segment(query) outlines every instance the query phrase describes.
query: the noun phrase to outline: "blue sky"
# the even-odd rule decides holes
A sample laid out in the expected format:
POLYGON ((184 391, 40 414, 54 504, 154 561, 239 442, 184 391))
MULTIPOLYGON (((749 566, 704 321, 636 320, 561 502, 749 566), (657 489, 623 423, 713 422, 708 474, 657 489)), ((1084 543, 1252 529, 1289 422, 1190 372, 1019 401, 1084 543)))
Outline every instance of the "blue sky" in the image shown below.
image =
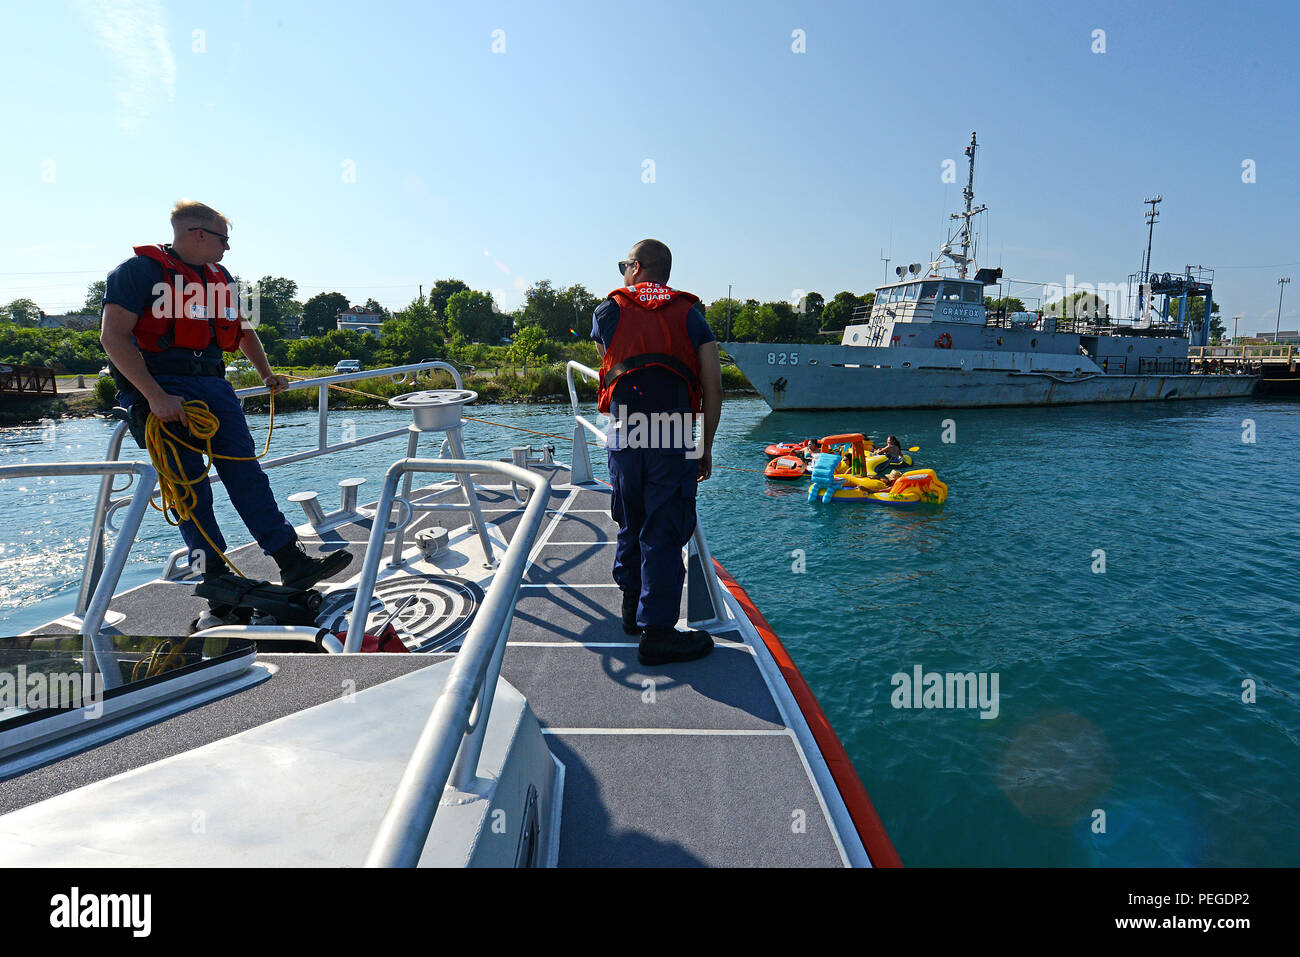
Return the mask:
MULTIPOLYGON (((25 295, 53 313, 81 305, 86 285, 127 257, 131 245, 168 239, 166 212, 183 195, 216 205, 235 222, 227 266, 247 279, 274 273, 298 280, 301 298, 331 289, 398 308, 438 278, 455 276, 516 306, 531 281, 581 282, 599 295, 619 282, 613 265, 638 238, 657 236, 674 249, 673 284, 704 297, 790 298, 795 290, 866 292, 882 279, 881 248, 894 262, 924 261, 939 246, 962 185, 941 182, 944 159, 961 159, 972 129, 980 134, 976 200, 989 204, 981 262, 1038 283, 1122 282, 1141 264, 1144 195, 1164 194, 1152 265, 1173 272, 1190 263, 1217 268, 1215 299, 1244 332, 1274 327, 1279 275, 1300 275, 1297 15, 1292 4, 1005 4, 657 3, 644 7, 590 3, 183 3, 56 0, 0 13, 1 106, 6 136, 0 164, 0 303, 25 295), (1254 160, 1255 183, 1243 183, 1243 161, 1254 160), (1093 53, 1095 30, 1105 30, 1105 53, 1093 53), (806 53, 793 52, 794 30, 804 31, 806 53)), ((1300 281, 1284 304, 1282 327, 1300 326, 1300 281)))

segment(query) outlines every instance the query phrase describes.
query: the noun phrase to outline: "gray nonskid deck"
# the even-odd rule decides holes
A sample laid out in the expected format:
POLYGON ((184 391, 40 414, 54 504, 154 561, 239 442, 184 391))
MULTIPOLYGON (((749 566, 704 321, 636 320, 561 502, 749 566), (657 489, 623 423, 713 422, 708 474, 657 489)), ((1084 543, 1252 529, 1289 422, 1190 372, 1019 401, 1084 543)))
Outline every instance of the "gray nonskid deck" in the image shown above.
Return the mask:
POLYGON ((584 486, 547 527, 521 588, 501 675, 526 695, 566 773, 559 863, 565 866, 841 866, 846 863, 793 732, 788 728, 752 649, 736 629, 721 632, 714 653, 702 660, 647 668, 637 663, 636 640, 621 631, 621 594, 611 580, 617 526, 609 516, 609 490, 584 486))
MULTIPOLYGON (((620 618, 621 594, 611 579, 616 526, 609 515, 609 490, 601 486, 570 487, 565 469, 546 469, 553 481, 547 516, 520 589, 501 676, 525 695, 565 773, 559 862, 571 866, 629 865, 842 866, 847 860, 804 750, 772 690, 776 686, 766 649, 746 641, 741 626, 720 631, 714 653, 702 660, 647 668, 638 664, 636 639, 623 633, 620 618)), ((21 794, 48 796, 244 729, 340 693, 338 669, 357 656, 263 656, 300 662, 253 690, 207 705, 61 763, 0 784, 0 811, 20 806, 21 794)), ((188 584, 155 582, 118 596, 112 607, 128 615, 119 632, 149 621, 148 635, 189 622, 201 605, 188 584)), ((523 513, 507 490, 483 490, 484 516, 507 541, 523 513)), ((330 543, 310 542, 308 551, 345 547, 358 558, 338 579, 356 575, 366 536, 360 526, 348 526, 330 543)), ((254 545, 233 553, 250 574, 274 578, 274 569, 254 545)), ((432 657, 365 655, 366 662, 390 662, 391 678, 432 657)), ((468 520, 468 513, 439 513, 439 524, 454 528, 468 520)), ((372 680, 383 681, 381 666, 370 665, 372 680)))

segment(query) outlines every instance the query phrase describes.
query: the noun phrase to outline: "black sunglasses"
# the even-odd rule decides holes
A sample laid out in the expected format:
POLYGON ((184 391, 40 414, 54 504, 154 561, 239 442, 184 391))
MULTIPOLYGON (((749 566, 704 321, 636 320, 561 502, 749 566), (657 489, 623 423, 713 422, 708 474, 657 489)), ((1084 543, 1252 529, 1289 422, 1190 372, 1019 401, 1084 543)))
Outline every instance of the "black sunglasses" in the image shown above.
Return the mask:
POLYGON ((201 227, 192 227, 187 231, 199 231, 208 233, 220 239, 224 243, 229 244, 229 238, 228 234, 223 234, 201 227))
POLYGON ((628 267, 635 263, 639 264, 639 260, 628 260, 618 262, 618 270, 621 277, 627 270, 628 267))

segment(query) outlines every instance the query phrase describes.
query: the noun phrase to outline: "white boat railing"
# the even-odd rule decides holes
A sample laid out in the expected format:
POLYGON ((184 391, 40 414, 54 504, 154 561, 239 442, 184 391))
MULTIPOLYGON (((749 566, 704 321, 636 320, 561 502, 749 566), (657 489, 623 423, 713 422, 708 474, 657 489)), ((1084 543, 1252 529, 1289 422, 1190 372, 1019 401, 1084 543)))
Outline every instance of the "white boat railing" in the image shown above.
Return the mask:
POLYGON ((602 430, 580 413, 574 373, 579 372, 591 380, 599 382, 599 372, 571 359, 566 366, 566 382, 575 423, 573 437, 573 454, 571 464, 571 480, 573 484, 587 484, 594 481, 587 446, 586 432, 591 432, 600 448, 606 447, 606 436, 602 430))
MULTIPOLYGON (((384 516, 391 511, 400 477, 416 472, 495 473, 532 490, 522 518, 455 660, 381 823, 365 864, 372 867, 410 867, 417 866, 445 790, 470 791, 473 786, 520 586, 531 553, 546 516, 550 483, 544 475, 511 465, 481 461, 407 459, 395 463, 387 473, 375 515, 384 516)), ((384 543, 384 528, 377 520, 369 539, 344 650, 359 651, 384 543)))
MULTIPOLYGON (((408 457, 414 455, 418 435, 407 425, 354 438, 331 445, 328 439, 329 390, 331 385, 388 377, 399 383, 412 379, 419 373, 443 370, 450 373, 457 389, 464 388, 459 371, 447 362, 433 361, 359 372, 335 374, 292 382, 286 391, 317 390, 317 448, 285 455, 261 462, 264 470, 399 437, 408 438, 408 457)), ((125 499, 113 499, 113 495, 131 487, 116 488, 113 484, 114 473, 107 473, 101 482, 74 614, 84 618, 103 573, 104 529, 107 515, 125 499)), ((105 462, 117 462, 128 428, 126 422, 120 422, 110 438, 105 462)), ((266 386, 235 390, 236 397, 244 399, 270 394, 266 386)), ((214 483, 220 483, 221 479, 214 471, 208 478, 214 483)))
MULTIPOLYGON (((89 668, 91 660, 100 666, 102 654, 107 661, 112 649, 101 640, 100 631, 117 584, 149 504, 156 483, 157 473, 151 464, 135 462, 85 462, 81 463, 36 463, 20 465, 0 466, 0 480, 19 478, 54 476, 64 477, 102 475, 104 484, 111 487, 112 479, 119 474, 129 474, 137 478, 135 491, 130 498, 121 500, 126 506, 126 514, 108 559, 98 565, 102 573, 88 590, 85 605, 78 608, 79 632, 82 636, 85 667, 89 668)), ((121 684, 121 675, 115 667, 100 668, 106 687, 112 688, 121 684)), ((105 512, 96 517, 101 532, 107 516, 105 512)), ((83 592, 88 587, 83 580, 83 592)))
MULTIPOLYGON (((546 517, 550 485, 548 477, 514 465, 490 461, 409 458, 395 462, 387 472, 374 514, 385 517, 401 499, 397 494, 398 482, 416 473, 494 474, 532 489, 524 513, 478 609, 381 822, 365 863, 372 867, 413 867, 418 864, 439 806, 449 788, 462 793, 473 789, 518 595, 529 558, 546 517)), ((317 640, 327 652, 360 652, 386 538, 384 522, 375 520, 367 545, 344 643, 323 629, 300 627, 222 626, 199 633, 204 637, 245 637, 256 641, 317 640)))

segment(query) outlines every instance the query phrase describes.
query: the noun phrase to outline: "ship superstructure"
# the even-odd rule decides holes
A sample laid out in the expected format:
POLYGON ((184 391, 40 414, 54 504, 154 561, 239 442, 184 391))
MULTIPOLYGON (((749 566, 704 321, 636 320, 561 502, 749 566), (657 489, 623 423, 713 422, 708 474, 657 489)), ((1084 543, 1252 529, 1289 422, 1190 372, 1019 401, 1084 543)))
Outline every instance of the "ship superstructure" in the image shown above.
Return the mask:
POLYGON ((1009 295, 988 296, 1016 285, 998 268, 978 267, 973 220, 988 207, 974 205, 974 169, 977 138, 972 132, 963 209, 950 215, 955 227, 932 262, 895 268, 896 280, 877 287, 873 304, 860 308, 843 331, 840 345, 725 343, 723 347, 773 409, 953 407, 1249 396, 1258 376, 1193 374, 1187 348, 1208 343, 1213 271, 1188 265, 1182 274, 1154 273, 1149 267, 1150 239, 1142 270, 1133 275, 1115 305, 1135 309, 1131 319, 1115 320, 1103 298, 1084 286, 1085 296, 1062 295, 1032 309, 1008 311, 1009 295), (1197 298, 1201 300, 1200 323, 1192 322, 1197 298), (985 298, 1000 305, 990 311, 985 298))

